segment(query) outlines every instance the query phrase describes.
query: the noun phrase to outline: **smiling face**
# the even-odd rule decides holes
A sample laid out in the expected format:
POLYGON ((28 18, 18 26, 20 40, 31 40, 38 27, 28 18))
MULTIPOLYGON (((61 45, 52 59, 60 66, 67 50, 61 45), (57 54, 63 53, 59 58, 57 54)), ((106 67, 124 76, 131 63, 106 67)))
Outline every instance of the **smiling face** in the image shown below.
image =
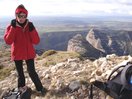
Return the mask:
POLYGON ((26 14, 22 12, 22 13, 16 15, 16 18, 19 23, 24 23, 26 21, 27 17, 27 15, 26 14))

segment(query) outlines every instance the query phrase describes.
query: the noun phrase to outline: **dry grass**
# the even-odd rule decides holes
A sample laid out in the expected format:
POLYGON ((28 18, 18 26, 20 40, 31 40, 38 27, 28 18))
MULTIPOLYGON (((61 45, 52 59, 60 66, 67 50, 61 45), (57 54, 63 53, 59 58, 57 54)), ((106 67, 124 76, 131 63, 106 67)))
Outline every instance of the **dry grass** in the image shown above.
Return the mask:
POLYGON ((68 59, 73 58, 80 58, 81 57, 78 53, 74 52, 60 51, 52 51, 54 50, 50 51, 52 50, 45 52, 40 58, 39 56, 37 60, 41 60, 44 59, 43 65, 45 66, 54 65, 57 63, 65 61, 68 59))
POLYGON ((11 71, 15 69, 14 66, 9 66, 5 67, 1 69, 0 70, 0 80, 2 80, 10 75, 11 71))
POLYGON ((0 58, 1 56, 0 61, 0 80, 4 79, 5 77, 9 76, 11 71, 14 70, 14 66, 9 66, 10 62, 10 49, 2 49, 4 50, 0 50, 0 58))

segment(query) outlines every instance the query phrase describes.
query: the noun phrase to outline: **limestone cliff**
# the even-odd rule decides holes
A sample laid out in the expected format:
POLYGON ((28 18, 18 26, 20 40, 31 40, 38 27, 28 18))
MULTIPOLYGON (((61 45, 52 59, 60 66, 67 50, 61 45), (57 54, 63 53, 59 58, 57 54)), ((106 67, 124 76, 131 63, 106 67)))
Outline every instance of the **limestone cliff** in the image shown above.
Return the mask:
POLYGON ((89 57, 98 58, 104 55, 104 53, 99 50, 98 50, 92 46, 93 45, 86 41, 86 40, 81 34, 79 34, 75 35, 72 39, 70 39, 68 43, 68 46, 67 50, 69 51, 73 51, 77 52, 83 56, 85 57, 89 57))
POLYGON ((109 54, 113 54, 113 53, 117 55, 128 55, 128 54, 132 55, 132 53, 130 49, 132 49, 131 46, 132 41, 131 39, 132 35, 131 37, 132 34, 126 31, 115 31, 114 30, 115 34, 113 32, 113 34, 111 33, 110 35, 109 31, 95 29, 91 29, 88 33, 86 37, 86 40, 95 48, 103 52, 108 55, 109 54))

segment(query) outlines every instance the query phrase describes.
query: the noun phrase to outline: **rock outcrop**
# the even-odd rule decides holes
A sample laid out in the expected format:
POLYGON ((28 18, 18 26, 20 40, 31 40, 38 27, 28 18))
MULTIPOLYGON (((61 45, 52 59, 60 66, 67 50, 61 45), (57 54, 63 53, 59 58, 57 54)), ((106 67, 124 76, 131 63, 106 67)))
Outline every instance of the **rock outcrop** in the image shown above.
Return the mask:
POLYGON ((118 31, 112 30, 94 29, 92 28, 88 33, 85 38, 80 35, 77 35, 73 37, 73 38, 69 40, 68 45, 68 46, 67 50, 78 52, 83 56, 91 57, 96 58, 100 58, 98 57, 103 56, 111 54, 115 54, 119 56, 128 55, 132 55, 132 35, 131 31, 118 31), (113 33, 111 32, 113 31, 113 33))
POLYGON ((86 40, 81 34, 79 34, 75 35, 72 39, 69 40, 68 44, 67 51, 73 51, 77 52, 83 56, 86 57, 98 58, 104 55, 104 53, 102 51, 98 50, 95 48, 88 42, 86 40))
MULTIPOLYGON (((103 47, 101 43, 101 40, 98 35, 95 35, 95 33, 93 29, 91 29, 88 34, 87 33, 86 39, 89 43, 97 49, 105 53, 105 49, 104 51, 103 47)), ((104 38, 106 37, 104 36, 103 36, 104 38)))
POLYGON ((86 40, 95 48, 103 52, 108 55, 109 54, 113 54, 113 53, 117 55, 126 55, 131 54, 132 56, 131 50, 130 52, 131 46, 132 41, 130 37, 131 37, 131 33, 126 32, 128 31, 123 31, 123 33, 119 33, 122 31, 117 31, 117 33, 115 34, 110 34, 105 32, 107 31, 103 30, 91 29, 88 33, 86 37, 86 40))

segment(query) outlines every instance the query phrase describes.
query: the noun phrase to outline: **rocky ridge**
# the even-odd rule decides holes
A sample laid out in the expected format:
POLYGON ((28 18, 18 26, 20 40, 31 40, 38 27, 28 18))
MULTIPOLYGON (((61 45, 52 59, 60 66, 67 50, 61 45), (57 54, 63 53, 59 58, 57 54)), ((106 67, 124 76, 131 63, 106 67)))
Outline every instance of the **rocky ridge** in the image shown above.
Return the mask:
POLYGON ((95 48, 103 52, 107 55, 108 54, 113 54, 113 53, 117 55, 128 55, 130 54, 131 56, 131 50, 130 52, 131 47, 131 43, 132 41, 131 36, 131 32, 127 31, 122 31, 123 32, 125 33, 121 33, 121 31, 112 31, 115 33, 109 33, 109 31, 94 29, 92 28, 88 33, 86 37, 86 40, 95 48))
MULTIPOLYGON (((68 45, 67 50, 70 51, 74 50, 74 51, 78 52, 84 56, 85 55, 87 57, 91 56, 89 57, 97 58, 108 55, 109 54, 115 54, 119 56, 128 55, 132 55, 132 50, 131 52, 132 46, 131 48, 132 42, 132 35, 131 31, 116 31, 112 30, 98 29, 91 28, 85 37, 82 38, 84 39, 79 39, 80 37, 79 38, 78 34, 74 36, 73 37, 73 38, 68 41, 68 45)), ((83 35, 81 34, 80 34, 81 36, 83 35)))
POLYGON ((104 53, 101 51, 93 47, 92 44, 91 44, 80 34, 75 35, 72 39, 71 38, 68 42, 68 45, 67 50, 70 51, 74 51, 78 53, 82 56, 84 57, 88 57, 91 58, 89 57, 95 58, 99 58, 100 56, 104 56, 104 53))
MULTIPOLYGON (((43 84, 49 91, 46 95, 45 97, 40 96, 39 94, 35 93, 32 94, 32 99, 89 99, 89 87, 90 82, 96 79, 98 80, 105 81, 106 81, 108 76, 115 67, 120 65, 125 64, 130 61, 132 61, 132 57, 130 56, 117 56, 114 54, 110 54, 112 55, 107 55, 106 57, 102 57, 96 60, 92 61, 88 59, 82 60, 81 60, 78 58, 71 59, 67 59, 67 61, 62 62, 55 65, 50 65, 49 67, 45 67, 42 63, 46 60, 44 59, 36 61, 36 70, 43 84)), ((9 88, 13 88, 16 87, 17 79, 17 74, 15 70, 12 70, 10 76, 0 81, 0 94, 2 94, 3 90, 5 90, 9 88)), ((94 99, 113 99, 100 90, 96 88, 94 88, 94 99)), ((26 80, 26 84, 34 90, 35 90, 35 88, 33 84, 26 71, 26 69, 24 65, 24 69, 26 80)))

